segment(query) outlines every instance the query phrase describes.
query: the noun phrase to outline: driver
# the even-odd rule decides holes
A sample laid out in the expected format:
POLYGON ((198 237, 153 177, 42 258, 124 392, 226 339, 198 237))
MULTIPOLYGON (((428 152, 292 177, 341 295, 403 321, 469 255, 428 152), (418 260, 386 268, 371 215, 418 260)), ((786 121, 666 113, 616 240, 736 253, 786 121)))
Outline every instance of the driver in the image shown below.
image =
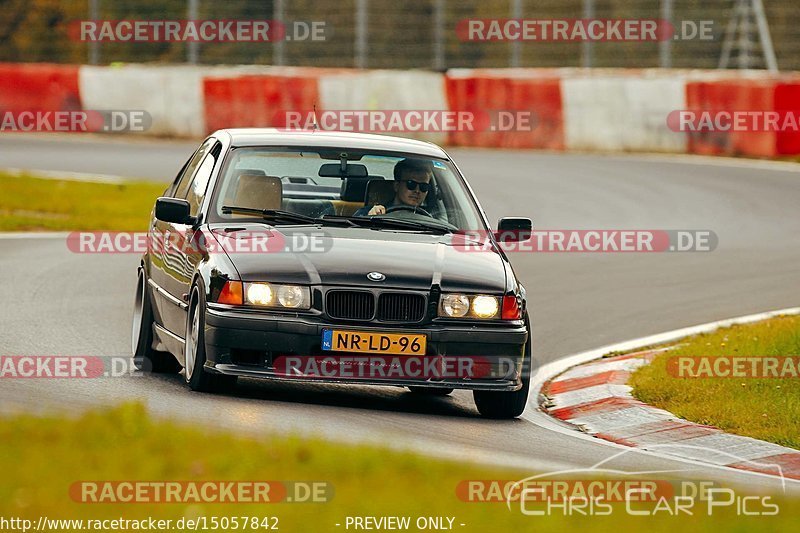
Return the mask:
POLYGON ((377 204, 368 209, 366 205, 355 212, 353 216, 382 215, 391 207, 401 206, 420 207, 424 202, 432 185, 433 171, 428 161, 415 159, 403 159, 396 164, 393 170, 395 181, 394 185, 395 197, 386 206, 377 204))

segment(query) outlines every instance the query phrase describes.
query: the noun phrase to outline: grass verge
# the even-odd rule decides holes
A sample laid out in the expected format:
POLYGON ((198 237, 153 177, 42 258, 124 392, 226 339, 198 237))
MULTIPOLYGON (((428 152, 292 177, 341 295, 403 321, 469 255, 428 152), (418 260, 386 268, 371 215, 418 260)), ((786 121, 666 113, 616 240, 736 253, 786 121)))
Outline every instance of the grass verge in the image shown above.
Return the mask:
MULTIPOLYGON (((736 516, 735 507, 725 508, 707 517, 704 503, 698 503, 694 515, 628 516, 620 503, 610 516, 563 515, 563 510, 552 511, 550 517, 523 515, 517 505, 510 510, 502 503, 467 503, 456 497, 456 487, 461 480, 489 479, 518 480, 533 473, 467 465, 376 448, 283 437, 245 438, 151 419, 140 404, 126 404, 116 408, 88 413, 78 418, 18 416, 0 420, 0 517, 23 517, 37 523, 38 517, 73 519, 139 519, 147 517, 177 520, 183 517, 277 517, 281 531, 345 531, 346 516, 368 516, 453 517, 455 531, 562 531, 567 527, 590 531, 616 528, 673 531, 676 525, 692 525, 692 531, 720 530, 747 531, 788 529, 800 509, 800 501, 778 497, 780 512, 775 516, 736 516), (333 498, 326 503, 218 504, 120 504, 78 503, 69 496, 69 487, 77 481, 142 480, 285 480, 326 481, 333 486, 333 498)), ((501 431, 508 425, 486 422, 486 431, 501 431)))
POLYGON ((800 450, 800 377, 766 378, 705 377, 695 378, 677 378, 669 371, 668 362, 673 358, 683 356, 697 357, 702 356, 800 356, 800 316, 784 316, 753 324, 739 325, 696 336, 681 342, 677 348, 658 356, 651 364, 636 370, 628 384, 633 385, 633 395, 644 402, 667 410, 680 417, 693 422, 712 425, 731 433, 753 437, 800 450))
POLYGON ((0 172, 0 231, 90 231, 97 230, 120 231, 146 231, 150 212, 156 199, 166 188, 164 184, 141 182, 127 182, 123 184, 111 184, 40 178, 32 175, 18 176, 0 172))

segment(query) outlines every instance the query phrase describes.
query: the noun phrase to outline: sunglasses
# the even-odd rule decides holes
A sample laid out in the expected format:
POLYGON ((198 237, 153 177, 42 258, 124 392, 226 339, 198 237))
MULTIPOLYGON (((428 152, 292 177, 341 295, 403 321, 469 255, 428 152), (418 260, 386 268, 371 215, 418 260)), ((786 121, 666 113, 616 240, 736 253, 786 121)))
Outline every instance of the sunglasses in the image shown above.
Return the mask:
POLYGON ((429 191, 431 187, 431 184, 427 182, 420 182, 413 180, 409 179, 405 180, 405 184, 408 189, 412 191, 416 190, 418 186, 420 191, 420 192, 424 193, 429 191))

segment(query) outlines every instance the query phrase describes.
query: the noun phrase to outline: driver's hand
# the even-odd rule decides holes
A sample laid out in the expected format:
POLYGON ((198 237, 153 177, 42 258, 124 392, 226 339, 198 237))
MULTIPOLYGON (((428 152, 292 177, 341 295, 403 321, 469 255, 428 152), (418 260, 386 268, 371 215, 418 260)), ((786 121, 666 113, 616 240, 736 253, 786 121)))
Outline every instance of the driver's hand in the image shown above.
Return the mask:
POLYGON ((386 213, 386 208, 382 205, 375 205, 369 210, 368 215, 382 215, 386 213))

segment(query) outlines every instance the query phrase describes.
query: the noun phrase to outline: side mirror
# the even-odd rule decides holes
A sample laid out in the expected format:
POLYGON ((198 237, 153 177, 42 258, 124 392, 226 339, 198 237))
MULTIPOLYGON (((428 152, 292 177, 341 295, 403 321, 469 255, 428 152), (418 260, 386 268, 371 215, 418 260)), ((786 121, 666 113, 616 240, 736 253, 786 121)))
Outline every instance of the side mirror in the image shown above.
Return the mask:
POLYGON ((528 240, 532 237, 532 221, 530 218, 518 217, 504 217, 499 220, 498 225, 498 229, 495 235, 499 242, 516 242, 528 240))
POLYGON ((156 200, 155 209, 155 215, 157 219, 166 222, 192 225, 195 221, 194 217, 190 216, 190 206, 187 200, 181 199, 164 197, 160 197, 156 200))

